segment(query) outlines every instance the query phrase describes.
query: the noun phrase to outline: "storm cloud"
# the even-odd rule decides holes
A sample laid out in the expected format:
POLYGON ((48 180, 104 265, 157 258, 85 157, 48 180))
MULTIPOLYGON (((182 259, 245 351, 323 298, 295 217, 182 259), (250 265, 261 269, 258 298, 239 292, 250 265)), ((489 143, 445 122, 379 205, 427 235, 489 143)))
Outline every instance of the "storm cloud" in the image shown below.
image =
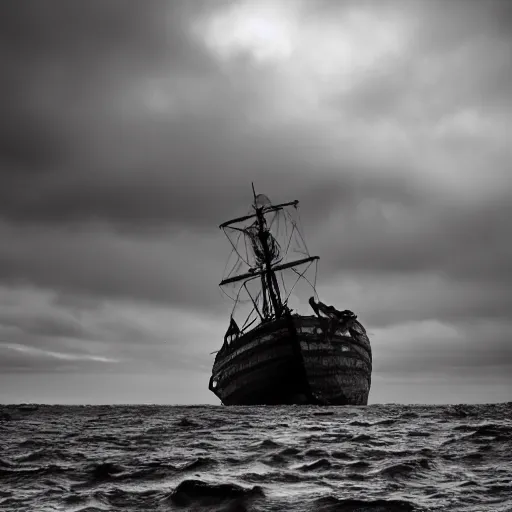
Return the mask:
MULTIPOLYGON (((207 385, 212 351, 219 348, 231 306, 217 289, 229 248, 217 225, 249 211, 252 185, 276 202, 298 199, 310 252, 321 255, 318 291, 322 300, 355 310, 373 337, 377 401, 428 400, 428 395, 398 395, 385 381, 438 378, 481 383, 481 400, 492 401, 497 375, 501 386, 511 386, 510 315, 512 304, 512 242, 507 234, 512 205, 510 134, 512 130, 512 8, 507 0, 482 2, 390 1, 338 2, 242 0, 238 2, 188 0, 164 1, 94 0, 86 2, 57 0, 16 2, 8 0, 0 5, 0 54, 4 63, 0 99, 0 351, 3 376, 0 400, 26 400, 26 392, 18 394, 19 374, 45 375, 81 375, 138 375, 137 400, 152 401, 153 384, 144 395, 144 376, 158 374, 176 389, 169 401, 194 402, 215 399, 196 390, 207 385)), ((89 398, 77 391, 77 399, 95 401, 94 385, 89 398)))

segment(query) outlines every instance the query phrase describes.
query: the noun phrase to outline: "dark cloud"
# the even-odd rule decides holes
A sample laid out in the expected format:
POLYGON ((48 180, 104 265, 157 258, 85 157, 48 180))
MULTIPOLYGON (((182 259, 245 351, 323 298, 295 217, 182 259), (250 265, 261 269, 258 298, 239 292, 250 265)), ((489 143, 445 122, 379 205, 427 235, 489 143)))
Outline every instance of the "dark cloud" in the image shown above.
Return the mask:
POLYGON ((174 234, 168 237, 161 233, 159 237, 142 242, 135 237, 121 237, 106 231, 85 230, 72 232, 50 231, 43 229, 15 229, 11 228, 2 229, 2 239, 6 242, 0 249, 0 281, 15 285, 26 284, 55 290, 73 295, 89 295, 99 298, 131 298, 169 303, 179 307, 203 307, 219 301, 219 294, 216 284, 220 281, 223 267, 223 246, 219 247, 220 232, 217 238, 194 239, 187 235, 174 234), (214 261, 213 269, 209 262, 214 261))
POLYGON ((405 208, 393 203, 374 203, 367 201, 356 214, 339 218, 339 237, 333 237, 323 248, 326 255, 324 260, 328 266, 336 266, 347 271, 378 273, 392 272, 397 273, 434 272, 451 279, 481 283, 492 283, 499 285, 510 282, 512 275, 509 262, 512 258, 512 243, 505 235, 512 210, 509 194, 505 193, 483 204, 437 205, 434 201, 421 206, 405 208))
MULTIPOLYGON (((3 18, 11 28, 3 33, 10 68, 6 74, 12 83, 11 94, 3 94, 2 107, 5 112, 0 129, 0 171, 3 175, 3 186, 0 192, 0 215, 13 222, 65 224, 101 220, 123 225, 158 224, 215 225, 239 210, 246 211, 250 198, 250 181, 255 181, 258 189, 278 198, 298 197, 304 201, 328 207, 365 193, 380 187, 385 195, 395 186, 390 181, 364 182, 364 169, 348 155, 334 164, 324 162, 325 140, 300 127, 261 131, 247 122, 252 102, 261 103, 249 77, 241 78, 243 86, 254 92, 249 96, 216 66, 191 38, 186 28, 195 13, 181 4, 154 3, 143 9, 137 4, 109 2, 107 9, 95 1, 83 6, 54 2, 49 7, 10 7, 3 18), (165 91, 179 103, 179 113, 163 116, 143 106, 150 100, 152 81, 163 81, 165 91), (199 84, 207 82, 209 87, 203 92, 199 84), (340 177, 339 169, 343 166, 349 169, 340 177), (318 176, 326 171, 333 177, 318 176)), ((198 12, 202 5, 193 2, 198 12)))
MULTIPOLYGON (((91 169, 80 167, 35 176, 23 174, 15 175, 7 181, 7 188, 3 189, 0 211, 11 222, 67 224, 102 221, 133 230, 142 227, 173 225, 183 225, 191 229, 213 230, 223 221, 248 211, 252 195, 250 184, 254 181, 258 191, 266 193, 276 202, 298 198, 305 205, 315 205, 310 211, 312 219, 316 219, 332 207, 353 205, 360 197, 375 197, 400 201, 412 201, 406 180, 391 176, 371 179, 364 176, 368 170, 349 158, 337 165, 344 165, 347 169, 341 176, 337 167, 320 164, 320 169, 311 170, 311 158, 323 151, 312 146, 304 146, 291 135, 289 144, 283 143, 283 138, 277 143, 267 139, 253 142, 215 135, 215 128, 206 120, 200 127, 192 128, 193 133, 189 133, 186 126, 164 128, 162 133, 147 134, 141 131, 140 138, 150 137, 161 145, 152 156, 148 151, 148 161, 129 162, 123 170, 116 164, 108 171, 99 166, 91 169)), ((140 152, 146 154, 140 143, 131 141, 131 136, 124 147, 114 146, 119 155, 138 144, 140 152)))
MULTIPOLYGON (((324 216, 331 207, 354 205, 365 197, 402 201, 408 184, 407 165, 401 164, 399 174, 405 185, 386 171, 398 161, 370 163, 353 156, 353 141, 340 142, 337 161, 324 157, 331 150, 322 134, 315 135, 310 128, 265 126, 264 132, 247 121, 252 109, 264 100, 256 88, 255 75, 240 66, 236 83, 192 37, 188 26, 206 8, 204 3, 179 3, 152 2, 143 8, 134 2, 88 3, 84 5, 54 2, 49 6, 5 4, 3 20, 10 28, 3 31, 12 94, 3 94, 2 145, 0 168, 4 175, 0 198, 0 213, 11 222, 68 224, 101 220, 131 227, 179 223, 207 228, 248 207, 251 180, 272 197, 297 197, 316 206, 310 211, 324 216), (150 100, 152 83, 159 83, 178 104, 178 111, 164 116, 143 106, 150 100), (381 178, 367 171, 381 165, 381 178)), ((413 81, 408 62, 414 63, 416 75, 425 67, 421 60, 406 61, 401 70, 362 84, 343 100, 343 110, 373 115, 386 104, 385 114, 393 114, 408 104, 407 96, 421 93, 423 84, 413 81)), ((472 15, 451 38, 460 43, 472 35, 472 15)), ((487 73, 482 73, 491 82, 504 83, 487 73)), ((423 38, 428 41, 440 40, 428 32, 423 38)), ((438 16, 439 10, 427 11, 428 16, 438 16)), ((441 86, 429 87, 438 95, 441 86)), ((447 33, 443 23, 436 30, 447 33)), ((258 78, 265 80, 265 69, 258 78)), ((437 25, 431 19, 427 27, 437 25)), ((445 83, 453 91, 452 82, 445 83)))
POLYGON ((490 373, 501 378, 509 376, 512 368, 512 351, 509 341, 510 323, 481 322, 480 320, 471 321, 460 324, 440 324, 436 322, 413 324, 400 328, 390 329, 386 334, 382 333, 386 338, 386 347, 375 346, 375 371, 380 374, 425 375, 448 377, 452 374, 462 377, 471 377, 476 380, 488 377, 490 373))
POLYGON ((358 313, 364 324, 376 328, 383 328, 407 323, 437 320, 441 322, 452 323, 470 322, 479 319, 497 322, 509 321, 512 304, 508 283, 480 283, 469 280, 458 281, 438 273, 413 274, 389 273, 356 273, 346 272, 352 282, 338 282, 334 291, 329 285, 329 281, 325 280, 320 286, 325 296, 328 296, 331 302, 341 301, 344 307, 349 307, 358 313), (356 288, 350 285, 357 282, 356 288))
POLYGON ((81 339, 86 339, 86 333, 83 327, 73 318, 54 318, 46 316, 27 317, 27 314, 21 317, 3 314, 0 314, 0 326, 2 327, 19 329, 26 333, 42 336, 46 336, 56 338, 61 337, 65 337, 81 339))
POLYGON ((267 46, 262 57, 242 32, 230 39, 228 22, 222 34, 210 32, 212 22, 235 9, 270 7, 256 2, 198 1, 60 0, 11 2, 0 5, 0 49, 4 78, 0 87, 0 282, 2 368, 23 372, 159 371, 180 367, 208 372, 207 353, 221 341, 225 306, 217 289, 229 248, 217 227, 221 222, 249 211, 252 183, 275 202, 299 199, 310 251, 321 256, 319 289, 332 303, 347 302, 384 343, 376 348, 376 369, 384 374, 417 372, 426 367, 465 375, 481 362, 486 371, 511 361, 505 342, 512 302, 510 293, 512 244, 506 235, 512 202, 509 172, 512 159, 507 138, 511 128, 510 58, 512 9, 509 1, 465 2, 414 1, 269 3, 282 8, 300 36, 288 54, 282 40, 275 56, 267 46), (415 335, 414 350, 406 336, 427 321, 435 329, 415 335), (395 345, 390 333, 404 325, 395 345))
POLYGON ((105 90, 119 85, 135 73, 147 71, 162 57, 164 29, 164 3, 153 1, 151 10, 131 1, 123 2, 116 1, 79 3, 54 0, 44 5, 30 0, 22 4, 8 1, 1 5, 0 45, 2 49, 5 77, 1 102, 2 120, 0 144, 4 171, 44 171, 63 163, 72 151, 73 136, 81 121, 86 121, 91 107, 102 108, 102 95, 105 90))

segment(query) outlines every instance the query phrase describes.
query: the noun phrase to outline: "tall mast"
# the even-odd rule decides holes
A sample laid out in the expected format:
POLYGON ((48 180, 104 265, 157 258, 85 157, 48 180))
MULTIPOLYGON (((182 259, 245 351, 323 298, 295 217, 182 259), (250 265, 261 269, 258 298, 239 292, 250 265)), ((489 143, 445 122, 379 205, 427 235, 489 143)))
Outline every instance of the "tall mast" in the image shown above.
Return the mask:
MULTIPOLYGON (((261 295, 263 303, 262 306, 263 315, 266 319, 269 316, 268 311, 267 286, 267 281, 266 272, 262 272, 261 277, 261 295)), ((261 232, 261 227, 260 219, 262 215, 261 210, 258 212, 256 205, 256 191, 254 188, 254 184, 255 183, 251 182, 252 190, 252 195, 254 200, 254 204, 253 206, 256 212, 256 216, 258 221, 258 237, 261 241, 260 230, 261 232)), ((268 246, 262 242, 263 250, 268 246)), ((267 254, 265 251, 265 258, 267 254)))
POLYGON ((272 261, 267 241, 268 237, 268 231, 266 228, 266 223, 263 211, 263 207, 258 208, 256 202, 256 194, 253 182, 252 186, 254 201, 254 207, 256 211, 258 226, 258 235, 263 251, 264 255, 265 271, 262 275, 262 284, 264 301, 266 300, 264 291, 266 287, 274 310, 275 317, 280 317, 283 308, 276 277, 272 267, 272 261))
POLYGON ((247 282, 258 278, 261 282, 261 312, 255 307, 263 320, 269 320, 273 315, 277 318, 281 317, 286 307, 281 296, 281 291, 279 287, 276 272, 307 264, 319 259, 319 256, 308 256, 304 258, 292 261, 284 261, 279 258, 279 244, 273 237, 270 228, 267 224, 266 215, 279 212, 287 207, 297 207, 298 200, 272 205, 266 196, 257 196, 254 185, 252 184, 253 197, 254 201, 253 208, 253 213, 224 222, 219 227, 225 231, 228 228, 248 236, 253 247, 256 264, 252 269, 250 263, 243 258, 231 240, 231 244, 238 257, 250 267, 248 272, 235 275, 229 275, 221 281, 220 286, 242 281, 247 282), (235 227, 236 224, 243 223, 253 218, 252 224, 247 227, 235 227), (260 202, 260 197, 266 198, 260 202))

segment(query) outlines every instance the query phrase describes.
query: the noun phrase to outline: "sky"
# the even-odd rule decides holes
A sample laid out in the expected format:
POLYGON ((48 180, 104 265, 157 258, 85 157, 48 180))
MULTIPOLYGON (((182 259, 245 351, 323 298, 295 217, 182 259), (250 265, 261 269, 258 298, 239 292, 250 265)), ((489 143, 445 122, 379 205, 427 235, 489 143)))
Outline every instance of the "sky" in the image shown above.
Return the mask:
POLYGON ((275 203, 299 199, 305 235, 311 252, 320 255, 317 288, 321 301, 355 311, 371 336, 374 365, 370 403, 470 403, 512 401, 512 239, 509 226, 512 215, 512 3, 507 0, 365 0, 338 2, 330 0, 87 0, 4 0, 0 5, 0 52, 3 67, 0 95, 0 402, 219 404, 207 387, 215 350, 220 348, 232 305, 218 289, 230 247, 217 225, 250 210, 252 182, 275 203))

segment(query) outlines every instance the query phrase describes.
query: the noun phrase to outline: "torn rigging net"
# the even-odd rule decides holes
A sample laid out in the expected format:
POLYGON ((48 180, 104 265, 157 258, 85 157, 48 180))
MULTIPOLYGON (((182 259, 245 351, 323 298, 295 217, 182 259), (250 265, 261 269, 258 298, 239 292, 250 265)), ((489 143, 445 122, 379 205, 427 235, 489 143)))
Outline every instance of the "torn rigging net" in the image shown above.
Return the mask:
POLYGON ((261 321, 271 313, 272 306, 265 278, 267 257, 274 271, 275 283, 282 305, 297 311, 308 308, 307 298, 315 291, 317 267, 317 259, 311 256, 303 236, 297 202, 288 203, 284 206, 273 206, 267 197, 262 194, 256 197, 256 208, 262 208, 263 220, 261 224, 253 210, 233 223, 229 222, 221 225, 231 245, 232 251, 225 268, 221 289, 225 295, 231 299, 233 308, 231 318, 235 318, 243 332, 259 320, 261 321))

